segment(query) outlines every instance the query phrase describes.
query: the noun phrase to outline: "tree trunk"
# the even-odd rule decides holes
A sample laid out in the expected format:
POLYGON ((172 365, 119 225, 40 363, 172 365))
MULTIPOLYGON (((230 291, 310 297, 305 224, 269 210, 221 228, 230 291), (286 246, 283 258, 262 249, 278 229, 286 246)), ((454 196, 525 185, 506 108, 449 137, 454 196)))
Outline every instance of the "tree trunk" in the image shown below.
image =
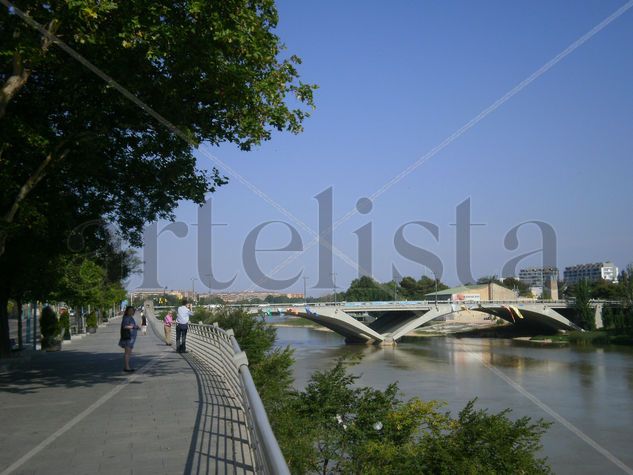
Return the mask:
POLYGON ((18 328, 17 332, 18 336, 18 349, 21 350, 23 349, 23 336, 22 321, 23 323, 22 314, 23 316, 22 307, 22 301, 21 297, 16 299, 17 313, 17 318, 18 328))
POLYGON ((9 323, 8 320, 8 297, 4 295, 0 294, 0 358, 4 358, 9 357, 11 352, 10 345, 9 323))

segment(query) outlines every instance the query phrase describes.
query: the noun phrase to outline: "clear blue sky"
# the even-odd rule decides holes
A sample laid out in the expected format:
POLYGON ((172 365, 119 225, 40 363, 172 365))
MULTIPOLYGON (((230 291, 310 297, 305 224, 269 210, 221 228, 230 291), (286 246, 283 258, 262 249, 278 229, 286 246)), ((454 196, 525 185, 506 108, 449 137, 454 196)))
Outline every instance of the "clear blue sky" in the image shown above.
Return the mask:
MULTIPOLYGON (((246 154, 229 145, 213 149, 213 153, 315 231, 318 221, 316 195, 332 185, 334 192, 334 220, 351 210, 359 198, 370 195, 620 7, 624 0, 427 1, 285 1, 278 2, 280 17, 278 32, 290 52, 303 58, 302 79, 317 84, 316 109, 300 135, 276 134, 272 141, 246 154)), ((505 251, 502 239, 510 228, 527 220, 544 220, 557 231, 559 269, 567 265, 611 259, 622 268, 633 260, 633 13, 631 9, 375 201, 372 213, 354 217, 335 231, 334 245, 356 260, 356 229, 372 220, 374 229, 374 278, 389 281, 393 262, 402 274, 420 277, 426 269, 397 255, 392 241, 398 226, 412 220, 430 221, 440 227, 440 243, 420 230, 411 229, 406 238, 442 258, 446 283, 455 284, 455 207, 466 199, 471 199, 473 222, 486 224, 472 229, 472 270, 475 277, 498 273, 507 259, 540 246, 540 236, 533 227, 524 229, 518 251, 505 251)), ((216 277, 223 280, 238 274, 231 291, 253 288, 240 262, 242 245, 250 229, 267 220, 289 220, 234 178, 213 195, 214 222, 227 224, 214 229, 213 264, 216 277)), ((188 238, 160 237, 159 279, 168 288, 191 288, 191 277, 197 277, 195 226, 188 238)), ((317 281, 317 255, 314 247, 278 274, 281 279, 303 272, 312 285, 317 281)), ((280 225, 261 233, 261 247, 283 247, 290 235, 280 225)), ((339 286, 345 288, 356 275, 356 270, 335 256, 334 265, 339 286)), ((178 220, 196 224, 197 206, 184 202, 177 211, 178 220)), ((270 270, 291 254, 278 252, 261 254, 261 267, 270 270)), ((298 227, 305 246, 313 237, 298 227)), ((211 167, 208 159, 200 155, 200 167, 211 167)), ((303 291, 301 279, 289 291, 303 291)), ((138 285, 141 278, 133 278, 129 287, 138 285)), ((538 258, 525 261, 526 265, 538 264, 538 258)))

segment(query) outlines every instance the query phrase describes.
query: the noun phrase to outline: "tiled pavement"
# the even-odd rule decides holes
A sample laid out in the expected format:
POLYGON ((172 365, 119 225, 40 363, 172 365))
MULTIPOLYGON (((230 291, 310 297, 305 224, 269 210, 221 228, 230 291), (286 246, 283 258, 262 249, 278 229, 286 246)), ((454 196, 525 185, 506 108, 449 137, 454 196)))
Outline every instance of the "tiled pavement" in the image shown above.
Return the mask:
POLYGON ((96 333, 72 342, 56 353, 33 352, 27 357, 0 366, 0 474, 128 474, 252 473, 251 460, 245 428, 241 417, 226 421, 227 394, 218 399, 214 394, 223 392, 222 382, 203 368, 189 355, 185 358, 177 353, 149 330, 147 336, 138 336, 131 362, 138 372, 128 374, 123 372, 123 351, 117 346, 120 320, 115 319, 96 333))

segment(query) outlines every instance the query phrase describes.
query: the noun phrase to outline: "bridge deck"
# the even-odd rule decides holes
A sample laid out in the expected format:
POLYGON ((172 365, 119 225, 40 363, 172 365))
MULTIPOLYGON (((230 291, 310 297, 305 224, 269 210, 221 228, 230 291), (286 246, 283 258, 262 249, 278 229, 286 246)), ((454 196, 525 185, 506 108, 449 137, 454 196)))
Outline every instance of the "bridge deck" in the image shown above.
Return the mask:
POLYGON ((115 320, 92 335, 73 341, 58 353, 31 353, 0 367, 0 418, 2 425, 0 436, 0 475, 11 473, 28 474, 111 473, 124 474, 223 473, 253 473, 251 452, 243 414, 217 376, 197 366, 194 360, 179 355, 148 329, 148 336, 138 336, 131 364, 139 369, 130 376, 122 372, 122 351, 117 345, 120 320, 115 320))

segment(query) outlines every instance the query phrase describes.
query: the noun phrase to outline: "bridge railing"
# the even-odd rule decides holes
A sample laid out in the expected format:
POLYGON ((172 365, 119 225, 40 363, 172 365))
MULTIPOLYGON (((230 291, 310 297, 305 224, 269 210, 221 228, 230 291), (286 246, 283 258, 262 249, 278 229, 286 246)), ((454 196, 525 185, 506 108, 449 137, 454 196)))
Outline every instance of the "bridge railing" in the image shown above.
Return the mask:
MULTIPOLYGON (((290 473, 269 421, 264 407, 256 388, 248 366, 248 362, 245 352, 241 350, 232 330, 224 330, 215 325, 198 324, 190 323, 187 336, 187 348, 200 362, 220 375, 231 391, 240 402, 245 414, 252 448, 254 455, 257 474, 285 475, 290 473)), ((163 323, 154 318, 150 318, 160 336, 163 323)), ((175 345, 175 332, 172 332, 172 340, 175 345)))

